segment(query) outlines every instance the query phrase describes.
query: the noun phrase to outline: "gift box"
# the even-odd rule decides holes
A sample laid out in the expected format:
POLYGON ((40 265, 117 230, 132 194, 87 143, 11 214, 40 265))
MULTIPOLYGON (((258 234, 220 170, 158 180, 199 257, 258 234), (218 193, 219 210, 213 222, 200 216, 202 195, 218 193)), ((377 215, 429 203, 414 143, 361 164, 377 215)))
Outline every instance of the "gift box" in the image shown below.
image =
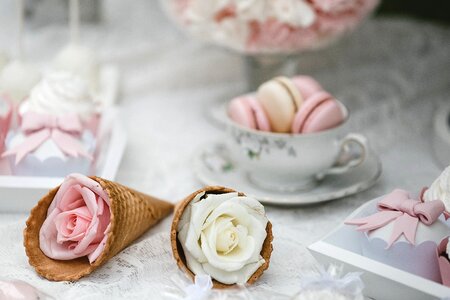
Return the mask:
MULTIPOLYGON (((367 238, 366 234, 355 230, 355 227, 342 223, 325 237, 309 246, 308 249, 312 254, 320 263, 325 265, 332 264, 343 266, 345 272, 353 272, 358 271, 363 272, 362 279, 365 284, 364 295, 375 299, 397 299, 420 300, 442 298, 450 296, 450 288, 429 279, 392 265, 385 261, 368 257, 363 254, 364 242, 367 238)), ((366 217, 377 211, 377 205, 382 196, 366 203, 360 207, 349 216, 347 220, 366 217)), ((445 226, 447 236, 450 229, 442 216, 435 222, 445 226)), ((416 261, 409 261, 410 266, 421 262, 416 261)), ((436 258, 436 248, 434 248, 434 255, 436 258)), ((420 239, 420 232, 416 239, 420 239)), ((386 245, 385 240, 382 244, 386 245)))

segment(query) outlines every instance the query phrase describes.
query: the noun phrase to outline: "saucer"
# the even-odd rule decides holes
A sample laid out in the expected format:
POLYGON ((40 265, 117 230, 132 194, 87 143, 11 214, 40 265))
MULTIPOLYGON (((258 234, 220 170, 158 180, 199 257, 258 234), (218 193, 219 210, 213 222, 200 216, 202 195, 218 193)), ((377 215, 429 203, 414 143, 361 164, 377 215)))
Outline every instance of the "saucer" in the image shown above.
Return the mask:
POLYGON ((315 188, 307 191, 287 192, 283 192, 263 190, 251 183, 245 171, 232 161, 230 153, 225 144, 221 143, 213 143, 199 149, 195 156, 194 163, 194 171, 201 182, 207 185, 219 185, 229 187, 244 193, 257 199, 265 204, 283 206, 297 206, 323 202, 340 198, 360 192, 369 188, 374 185, 381 174, 382 170, 381 163, 377 155, 372 150, 366 159, 362 164, 343 174, 326 176, 315 188))

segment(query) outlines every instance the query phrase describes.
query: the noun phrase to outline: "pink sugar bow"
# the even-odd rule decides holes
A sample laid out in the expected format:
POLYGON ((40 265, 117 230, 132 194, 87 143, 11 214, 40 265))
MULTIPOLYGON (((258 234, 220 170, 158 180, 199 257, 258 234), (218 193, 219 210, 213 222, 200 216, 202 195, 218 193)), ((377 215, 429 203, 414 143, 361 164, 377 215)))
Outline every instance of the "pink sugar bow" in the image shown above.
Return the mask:
MULTIPOLYGON (((420 198, 421 202, 425 202, 425 198, 424 197, 425 193, 428 189, 428 187, 423 187, 420 193, 419 200, 420 198)), ((449 219, 450 219, 450 212, 445 209, 443 213, 444 216, 446 221, 449 219)))
POLYGON ((67 155, 75 157, 82 156, 92 160, 92 156, 87 153, 78 139, 83 129, 81 122, 76 114, 69 114, 62 116, 56 116, 45 114, 41 114, 32 112, 28 112, 23 115, 21 126, 22 131, 25 133, 26 137, 24 142, 14 148, 3 153, 2 157, 13 155, 16 155, 15 163, 17 164, 29 153, 34 151, 48 139, 52 139, 61 151, 67 155))
POLYGON ((422 202, 417 200, 411 199, 410 194, 406 191, 400 189, 396 189, 378 202, 378 208, 379 212, 367 217, 350 220, 345 222, 345 224, 352 225, 358 225, 357 231, 371 231, 383 227, 393 221, 395 222, 393 230, 387 248, 388 248, 403 234, 409 243, 414 245, 416 233, 419 221, 426 225, 432 225, 445 210, 444 204, 439 200, 435 200, 427 202, 422 202))

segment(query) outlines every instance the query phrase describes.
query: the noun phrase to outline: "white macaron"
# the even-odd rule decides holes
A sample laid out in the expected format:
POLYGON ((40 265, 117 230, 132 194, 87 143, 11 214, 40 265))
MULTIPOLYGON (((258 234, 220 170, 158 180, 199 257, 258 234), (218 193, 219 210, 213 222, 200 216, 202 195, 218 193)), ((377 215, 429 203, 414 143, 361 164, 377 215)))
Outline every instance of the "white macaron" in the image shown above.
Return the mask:
POLYGON ((290 132, 293 120, 296 113, 299 109, 303 102, 303 98, 295 84, 288 78, 284 77, 278 77, 266 82, 259 87, 257 94, 257 98, 261 103, 269 119, 271 126, 273 132, 286 133, 290 132))

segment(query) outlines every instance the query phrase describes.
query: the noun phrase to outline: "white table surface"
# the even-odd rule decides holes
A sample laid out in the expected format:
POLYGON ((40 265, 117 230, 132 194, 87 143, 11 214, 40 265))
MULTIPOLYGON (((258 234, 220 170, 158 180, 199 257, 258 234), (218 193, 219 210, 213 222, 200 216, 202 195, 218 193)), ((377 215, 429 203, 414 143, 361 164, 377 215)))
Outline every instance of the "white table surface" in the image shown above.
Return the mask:
MULTIPOLYGON (((373 147, 380 156, 384 167, 382 178, 373 188, 360 194, 321 205, 287 209, 267 207, 267 215, 273 223, 275 239, 271 267, 256 285, 255 292, 268 288, 286 294, 294 294, 303 274, 315 268, 315 263, 305 247, 331 230, 353 210, 364 202, 399 187, 416 191, 429 184, 440 172, 431 155, 431 126, 433 111, 439 103, 449 101, 450 28, 406 19, 390 19, 370 20, 355 34, 329 49, 304 55, 299 63, 302 73, 311 74, 319 79, 327 89, 336 95, 352 110, 352 128, 368 136, 373 147)), ((159 9, 157 1, 132 1, 106 0, 105 22, 99 26, 89 25, 82 30, 82 41, 96 49, 102 61, 117 64, 122 72, 122 114, 129 136, 129 143, 117 179, 121 183, 165 199, 176 202, 202 185, 194 176, 191 166, 193 151, 203 144, 220 139, 223 133, 207 121, 204 115, 206 107, 214 101, 225 100, 246 91, 244 62, 241 56, 213 46, 208 46, 187 38, 168 21, 159 9)), ((179 273, 170 255, 168 241, 170 217, 145 235, 139 242, 117 257, 102 270, 75 284, 51 283, 37 277, 26 261, 21 235, 26 215, 0 214, 0 237, 4 243, 0 245, 0 276, 25 279, 56 297, 92 299, 99 296, 139 298, 150 295, 162 297, 170 277, 179 273), (120 276, 111 272, 121 270, 120 276)), ((67 40, 67 30, 58 24, 35 28, 29 24, 26 31, 25 47, 30 61, 50 60, 67 40)), ((11 9, 13 0, 3 0, 0 6, 0 49, 13 50, 13 44, 10 38, 12 30, 11 9)))

